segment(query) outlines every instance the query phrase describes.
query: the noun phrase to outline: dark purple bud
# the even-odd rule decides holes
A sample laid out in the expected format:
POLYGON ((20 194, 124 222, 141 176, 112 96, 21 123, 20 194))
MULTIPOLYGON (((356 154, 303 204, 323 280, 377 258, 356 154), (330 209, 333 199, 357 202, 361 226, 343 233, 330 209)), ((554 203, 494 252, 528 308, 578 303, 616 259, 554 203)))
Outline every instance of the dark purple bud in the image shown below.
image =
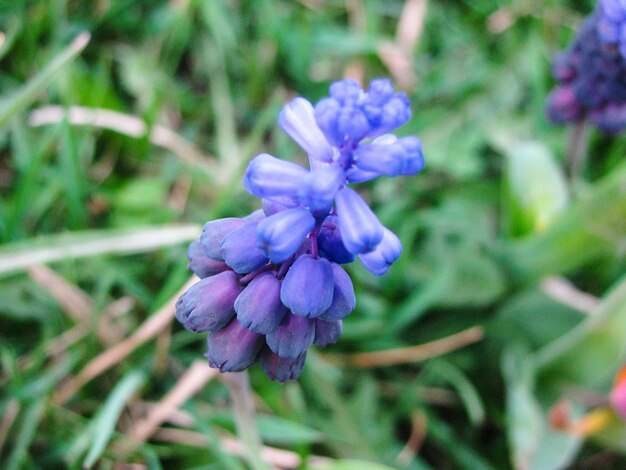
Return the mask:
POLYGON ((626 128, 626 103, 621 104, 610 104, 600 110, 595 110, 589 114, 590 121, 596 125, 599 129, 608 134, 617 134, 626 128))
POLYGON ((330 321, 326 321, 318 319, 315 319, 315 333, 314 344, 323 347, 337 342, 341 336, 342 332, 342 320, 330 321))
POLYGON ((265 272, 257 276, 248 284, 237 298, 234 305, 238 320, 244 327, 255 333, 267 334, 276 330, 287 312, 287 308, 283 305, 280 299, 281 282, 275 276, 274 272, 265 272))
POLYGON ((315 220, 308 209, 300 207, 299 208, 289 209, 279 212, 265 219, 259 223, 256 230, 257 246, 274 263, 279 263, 284 261, 296 252, 315 225, 315 220))
POLYGON ((315 324, 313 320, 287 313, 278 328, 273 332, 266 335, 266 342, 270 349, 281 357, 287 359, 295 359, 305 353, 313 342, 315 334, 315 324))
POLYGON ((256 231, 258 223, 252 222, 242 226, 232 232, 224 238, 221 245, 221 249, 225 262, 236 272, 242 274, 249 273, 257 269, 269 261, 257 246, 256 231))
POLYGON ((306 352, 294 359, 285 359, 274 353, 269 348, 265 348, 261 353, 259 359, 259 363, 262 368, 268 377, 273 380, 284 383, 290 380, 296 380, 300 375, 304 366, 306 358, 306 352))
POLYGON ((333 272, 329 261, 322 258, 314 258, 308 255, 304 255, 299 257, 289 269, 283 281, 281 289, 281 300, 292 312, 296 316, 311 318, 319 316, 329 308, 332 303, 334 282, 333 272))
POLYGON ((202 332, 206 331, 213 332, 218 330, 228 323, 235 313, 233 304, 241 291, 238 276, 232 271, 228 270, 216 275, 203 279, 194 285, 184 294, 178 300, 176 304, 176 319, 188 329, 194 332, 202 332))
POLYGON ((224 261, 221 250, 221 244, 224 238, 232 232, 247 223, 244 219, 236 218, 223 218, 206 223, 203 228, 202 234, 200 238, 200 243, 207 257, 217 261, 224 261))
POLYGON ((345 318, 356 307, 356 299, 352 282, 347 272, 337 264, 331 264, 334 278, 333 300, 330 306, 319 318, 325 320, 339 320, 345 318))
POLYGON ((257 197, 262 198, 277 196, 295 196, 300 186, 302 179, 309 173, 304 168, 293 163, 278 159, 268 154, 260 154, 253 159, 249 164, 244 177, 243 183, 245 188, 252 194, 257 197))
POLYGON ((264 343, 262 335, 253 333, 241 326, 237 320, 233 319, 227 326, 209 336, 207 340, 208 350, 206 356, 211 367, 217 368, 222 372, 235 372, 244 370, 254 364, 264 343))
POLYGON ((584 111, 576 96, 572 87, 567 86, 563 87, 559 87, 552 91, 548 97, 547 102, 547 114, 550 121, 561 124, 564 123, 577 121, 583 118, 584 111))
POLYGON ((190 244, 187 253, 187 257, 189 261, 188 266, 191 271, 199 277, 202 278, 212 276, 230 268, 224 262, 216 261, 207 257, 198 239, 190 244))
POLYGON ((386 273, 394 262, 400 257, 402 250, 402 244, 396 235, 388 229, 384 228, 384 233, 383 238, 379 245, 371 252, 359 255, 359 257, 364 266, 372 273, 380 276, 386 273))
POLYGON ((382 238, 383 232, 383 227, 367 204, 363 200, 352 188, 344 187, 339 192, 336 199, 337 214, 343 242, 347 249, 353 254, 366 253, 373 250, 378 244, 382 238))
POLYGON ((323 224, 317 237, 318 247, 320 254, 331 261, 340 264, 345 264, 350 263, 355 260, 355 256, 347 250, 343 242, 339 228, 337 225, 338 221, 336 216, 329 216, 323 224))

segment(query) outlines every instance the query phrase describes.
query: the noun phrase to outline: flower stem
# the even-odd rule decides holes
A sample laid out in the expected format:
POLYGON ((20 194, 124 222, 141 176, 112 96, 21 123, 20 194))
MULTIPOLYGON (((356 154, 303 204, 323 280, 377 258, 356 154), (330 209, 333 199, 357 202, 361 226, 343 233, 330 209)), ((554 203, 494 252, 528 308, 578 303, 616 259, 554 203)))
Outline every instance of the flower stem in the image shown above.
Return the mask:
POLYGON ((247 461, 251 468, 255 470, 267 470, 270 468, 263 460, 261 456, 261 442, 255 419, 255 410, 252 392, 247 371, 231 373, 223 373, 223 378, 230 391, 234 416, 238 435, 245 448, 247 461))
POLYGON ((574 124, 571 128, 568 140, 567 152, 568 164, 568 171, 572 183, 577 183, 580 179, 582 173, 584 169, 588 155, 589 137, 590 128, 587 122, 583 120, 574 124))

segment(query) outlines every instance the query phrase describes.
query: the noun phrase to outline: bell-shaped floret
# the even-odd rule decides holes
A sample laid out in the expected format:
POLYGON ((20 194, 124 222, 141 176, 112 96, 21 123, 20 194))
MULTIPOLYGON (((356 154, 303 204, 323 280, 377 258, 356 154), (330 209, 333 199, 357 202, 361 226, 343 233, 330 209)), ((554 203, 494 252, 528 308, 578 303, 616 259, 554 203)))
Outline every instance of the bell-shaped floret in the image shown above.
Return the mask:
POLYGON ((330 162, 333 157, 333 150, 329 143, 315 121, 314 113, 314 109, 310 102, 303 98, 299 97, 294 99, 285 106, 279 114, 278 123, 282 130, 290 137, 307 153, 310 158, 324 162, 330 162))
POLYGON ((286 306, 297 316, 312 318, 319 316, 329 308, 332 302, 334 285, 334 278, 331 263, 325 259, 304 255, 299 257, 289 269, 282 283, 281 292, 281 301, 286 306))
POLYGON ((337 342, 341 336, 342 332, 342 320, 331 321, 327 321, 319 319, 315 319, 315 333, 314 344, 323 347, 337 342))
POLYGON ((277 196, 295 196, 297 193, 303 179, 308 173, 304 168, 293 163, 278 159, 268 154, 260 154, 253 159, 249 164, 245 173, 243 183, 245 188, 252 194, 257 197, 262 198, 277 196))
POLYGON ((203 279, 194 285, 184 294, 178 300, 176 304, 176 319, 188 329, 194 332, 202 332, 206 331, 213 332, 219 330, 230 321, 234 314, 234 303, 241 290, 238 276, 232 271, 228 270, 216 275, 203 279))
POLYGON ((332 206, 336 195, 340 187, 344 184, 346 179, 345 172, 337 165, 329 165, 317 169, 311 172, 303 179, 302 184, 298 192, 298 198, 301 203, 306 206, 312 211, 329 210, 332 206))
POLYGON ((375 250, 371 251, 371 252, 359 255, 359 257, 363 265, 372 273, 378 275, 382 275, 386 273, 394 262, 400 257, 402 250, 402 245, 398 237, 392 232, 386 228, 384 228, 384 234, 382 240, 375 250))
POLYGON ((246 220, 239 218, 224 218, 208 222, 203 227, 202 234, 200 238, 200 243, 207 257, 217 261, 224 261, 221 250, 221 244, 224 238, 232 232, 247 223, 246 220))
POLYGON ((306 237, 315 226, 315 220, 308 209, 300 207, 299 208, 289 209, 279 212, 265 219, 259 223, 256 230, 257 246, 273 263, 279 263, 284 261, 296 252, 306 237))
POLYGON ((272 351, 281 357, 287 359, 295 359, 304 354, 313 342, 315 334, 315 324, 313 320, 287 313, 278 328, 273 332, 266 335, 266 340, 267 344, 272 351))
POLYGON ((290 380, 296 380, 300 375, 304 366, 306 358, 306 352, 294 359, 286 359, 273 352, 268 347, 262 350, 259 359, 259 363, 263 370, 270 379, 283 383, 284 383, 290 380))
POLYGON ((234 308, 237 314, 237 318, 243 326, 253 332, 264 334, 274 332, 287 312, 287 308, 282 303, 280 299, 281 282, 276 277, 274 272, 266 272, 258 275, 249 283, 239 295, 235 301, 234 308))
POLYGON ((334 279, 333 297, 331 305, 319 318, 325 320, 339 320, 345 318, 356 307, 356 299, 352 282, 347 272, 340 266, 334 263, 331 265, 334 279))
POLYGON ((423 169, 424 165, 424 161, 421 144, 418 138, 413 136, 398 139, 393 136, 393 141, 378 139, 370 143, 361 144, 354 152, 357 167, 362 170, 390 176, 409 175, 415 174, 423 169))
POLYGON ((207 340, 208 349, 206 356, 211 367, 217 368, 222 372, 235 372, 244 370, 253 365, 256 361, 259 353, 264 343, 264 339, 262 335, 256 334, 251 332, 245 328, 234 318, 226 327, 209 336, 207 340))
POLYGON ((346 264, 354 261, 355 256, 347 250, 343 242, 338 225, 338 221, 336 216, 328 216, 322 226, 318 234, 317 239, 318 247, 320 255, 328 259, 332 262, 340 264, 346 264))
POLYGON ((256 230, 258 223, 254 222, 250 222, 235 230, 225 237, 221 244, 221 251, 225 261, 235 272, 242 274, 249 273, 257 269, 269 261, 267 258, 259 249, 257 245, 256 230))
POLYGON ((379 243, 382 238, 383 232, 383 226, 369 207, 358 194, 352 188, 344 187, 339 192, 336 198, 336 203, 339 226, 344 245, 352 254, 366 253, 373 250, 379 243))
POLYGON ((200 278, 205 278, 229 269, 229 267, 223 261, 216 261, 206 256, 206 254, 201 245, 199 239, 190 244, 187 253, 187 257, 189 261, 188 266, 189 269, 200 278))

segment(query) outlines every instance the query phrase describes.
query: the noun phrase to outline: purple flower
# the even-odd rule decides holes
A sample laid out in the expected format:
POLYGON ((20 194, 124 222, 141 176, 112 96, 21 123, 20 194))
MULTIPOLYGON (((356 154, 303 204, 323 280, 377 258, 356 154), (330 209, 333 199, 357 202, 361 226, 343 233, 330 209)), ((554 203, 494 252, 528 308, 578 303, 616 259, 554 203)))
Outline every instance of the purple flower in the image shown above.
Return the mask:
POLYGON ((238 276, 232 271, 228 270, 216 275, 206 278, 195 284, 184 294, 178 300, 176 304, 176 319, 192 332, 217 331, 227 324, 234 315, 234 303, 241 290, 238 276))
POLYGON ((270 349, 276 354, 285 359, 295 359, 304 354, 314 341, 315 331, 315 324, 314 320, 287 313, 278 328, 273 332, 266 335, 266 342, 270 349))
POLYGON ((251 272, 268 262, 267 257, 259 249, 257 245, 256 230, 258 223, 254 222, 250 222, 229 233, 223 240, 221 244, 221 251, 225 261, 235 272, 242 274, 251 272))
POLYGON ((335 263, 331 264, 334 280, 332 303, 329 307, 319 318, 323 320, 339 320, 345 318, 356 307, 356 299, 351 279, 345 270, 335 263))
POLYGON ((315 331, 314 344, 323 347, 337 342, 341 336, 342 332, 342 320, 331 321, 327 321, 319 319, 315 319, 315 331))
POLYGON ((311 231, 315 224, 315 220, 309 211, 304 208, 294 208, 279 212, 265 219, 259 223, 256 229, 257 247, 274 263, 279 263, 284 261, 296 252, 306 237, 311 231))
POLYGON ((232 372, 241 371, 251 366, 256 362, 258 354, 264 343, 262 335, 256 334, 251 332, 239 324, 239 322, 234 318, 226 327, 209 336, 207 340, 208 349, 206 356, 211 367, 217 368, 222 372, 232 372))
POLYGON ((287 308, 282 303, 280 299, 281 283, 276 277, 273 272, 264 272, 257 276, 248 284, 237 298, 234 304, 234 310, 236 311, 238 321, 246 328, 255 333, 267 334, 275 331, 283 318, 287 312, 287 308))
POLYGON ((300 375, 304 366, 306 358, 306 352, 294 359, 286 359, 273 352, 268 348, 265 348, 261 353, 259 360, 260 365, 268 377, 273 380, 283 383, 288 381, 297 379, 300 375))
POLYGON ((363 200, 352 188, 344 187, 338 194, 336 200, 338 221, 344 245, 352 254, 366 253, 373 250, 382 239, 383 231, 383 227, 367 204, 363 200))
POLYGON ((188 268, 199 277, 202 278, 208 277, 229 269, 229 267, 223 261, 216 261, 207 257, 199 240, 198 240, 191 243, 187 252, 188 261, 189 259, 188 268))
POLYGON ((203 226, 203 230, 200 239, 200 243, 207 257, 217 261, 224 261, 221 250, 221 243, 226 236, 238 228, 246 224, 246 220, 239 218, 224 218, 208 222, 203 226))
POLYGON ((351 263, 356 257, 348 251, 343 242, 339 228, 337 225, 338 221, 336 216, 328 216, 323 224, 317 237, 317 241, 320 254, 334 263, 343 264, 351 263))
POLYGON ((282 284, 280 297, 283 304, 287 306, 295 316, 313 318, 322 314, 331 306, 333 295, 334 278, 331 263, 326 259, 303 255, 298 258, 290 268, 282 284))
POLYGON ((396 235, 385 227, 383 237, 379 245, 371 252, 359 255, 359 258, 365 267, 372 273, 380 276, 386 273, 394 262, 400 257, 402 250, 402 244, 396 235))
POLYGON ((251 161, 246 171, 243 183, 245 188, 253 195, 260 198, 265 198, 275 196, 295 196, 300 188, 303 178, 307 175, 307 171, 303 168, 295 164, 282 160, 276 158, 268 154, 260 154, 251 161))

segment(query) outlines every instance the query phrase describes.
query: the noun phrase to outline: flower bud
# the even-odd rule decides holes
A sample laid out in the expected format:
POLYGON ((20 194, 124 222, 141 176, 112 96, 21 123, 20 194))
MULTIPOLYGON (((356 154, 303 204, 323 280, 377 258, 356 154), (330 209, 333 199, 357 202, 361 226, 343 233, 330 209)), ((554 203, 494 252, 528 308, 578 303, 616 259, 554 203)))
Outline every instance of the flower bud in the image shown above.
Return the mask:
POLYGON ((208 331, 213 332, 218 330, 228 323, 235 313, 233 304, 241 291, 238 276, 232 271, 228 270, 216 275, 203 279, 194 285, 184 294, 178 300, 176 304, 176 319, 188 329, 194 332, 201 332, 208 331))
POLYGON ((400 257, 402 250, 402 245, 398 237, 392 232, 386 228, 384 228, 384 234, 382 240, 375 250, 371 251, 371 252, 359 255, 359 257, 363 265, 372 273, 380 276, 386 273, 394 262, 400 257))
POLYGON ((356 299, 352 282, 347 272, 336 263, 331 264, 334 280, 333 298, 330 307, 318 318, 325 320, 339 320, 345 318, 355 307, 356 303, 356 299))
POLYGON ((315 334, 315 324, 313 320, 287 313, 278 328, 273 332, 266 335, 266 340, 267 344, 272 351, 281 357, 287 359, 295 359, 304 354, 313 342, 315 334))
POLYGON ((265 198, 275 196, 296 196, 302 180, 309 173, 300 166, 293 163, 278 159, 268 154, 260 154, 253 159, 249 164, 245 173, 243 183, 245 188, 253 195, 260 198, 265 198))
POLYGON ((295 316, 313 318, 319 316, 329 308, 332 302, 334 282, 333 272, 329 261, 322 258, 314 258, 308 255, 304 255, 299 257, 289 269, 283 281, 280 294, 282 303, 289 308, 295 316))
POLYGON ((206 356, 211 367, 217 368, 222 372, 234 372, 241 371, 253 365, 256 361, 259 352, 263 345, 263 336, 258 334, 253 333, 241 326, 237 320, 233 319, 227 326, 209 336, 207 340, 208 349, 206 356))
POLYGON ((287 308, 283 305, 280 299, 281 282, 278 280, 273 272, 266 272, 260 274, 256 277, 248 284, 237 298, 234 305, 238 321, 246 328, 255 333, 267 334, 276 330, 284 316, 287 312, 287 308))
POLYGON ((393 139, 393 142, 383 142, 378 139, 370 143, 361 144, 355 151, 356 164, 358 168, 369 172, 373 172, 390 176, 407 175, 411 175, 416 173, 423 169, 424 163, 421 144, 418 138, 412 136, 399 139, 393 139))
POLYGON ((355 256, 347 250, 342 240, 340 231, 338 225, 338 220, 336 216, 327 217, 318 234, 317 239, 318 247, 320 255, 328 259, 332 262, 340 264, 345 264, 350 263, 355 260, 355 256))
POLYGON ((314 109, 310 102, 303 98, 298 97, 294 99, 285 106, 280 113, 278 120, 279 125, 283 131, 297 143, 311 158, 325 162, 330 162, 333 157, 333 150, 316 123, 314 115, 314 109))
POLYGON ((314 344, 323 347, 337 342, 341 336, 342 332, 342 320, 330 321, 326 321, 319 319, 315 319, 315 333, 314 344))
POLYGON ((332 206, 339 188, 344 184, 346 177, 345 172, 339 167, 334 165, 332 166, 326 166, 310 172, 303 180, 300 188, 298 192, 299 201, 313 211, 329 210, 332 206))
POLYGON ((270 379, 283 383, 284 383, 290 380, 296 380, 300 375, 304 366, 306 358, 306 352, 294 359, 285 359, 274 353, 269 348, 265 348, 261 353, 259 359, 259 363, 263 370, 270 379))
POLYGON ((378 245, 382 238, 383 232, 383 227, 373 212, 358 194, 352 188, 344 187, 339 192, 336 199, 337 213, 339 225, 344 245, 352 254, 365 253, 373 250, 378 245))
POLYGON ((238 218, 224 218, 206 223, 203 227, 202 234, 200 238, 200 243, 207 257, 217 261, 224 261, 221 251, 221 244, 224 238, 232 232, 247 223, 245 220, 238 218))
POLYGON ((216 261, 207 257, 198 239, 190 244, 187 253, 187 257, 189 261, 188 266, 189 269, 200 278, 205 278, 219 273, 230 268, 224 262, 216 261))
POLYGON ((315 220, 308 209, 301 208, 288 209, 277 213, 267 218, 258 224, 256 231, 257 245, 260 250, 274 263, 279 263, 284 261, 296 252, 306 237, 315 225, 315 220))
POLYGON ((257 246, 256 231, 258 223, 252 222, 244 225, 233 231, 224 238, 221 244, 221 251, 225 261, 235 272, 242 274, 249 273, 257 269, 269 261, 257 246))

